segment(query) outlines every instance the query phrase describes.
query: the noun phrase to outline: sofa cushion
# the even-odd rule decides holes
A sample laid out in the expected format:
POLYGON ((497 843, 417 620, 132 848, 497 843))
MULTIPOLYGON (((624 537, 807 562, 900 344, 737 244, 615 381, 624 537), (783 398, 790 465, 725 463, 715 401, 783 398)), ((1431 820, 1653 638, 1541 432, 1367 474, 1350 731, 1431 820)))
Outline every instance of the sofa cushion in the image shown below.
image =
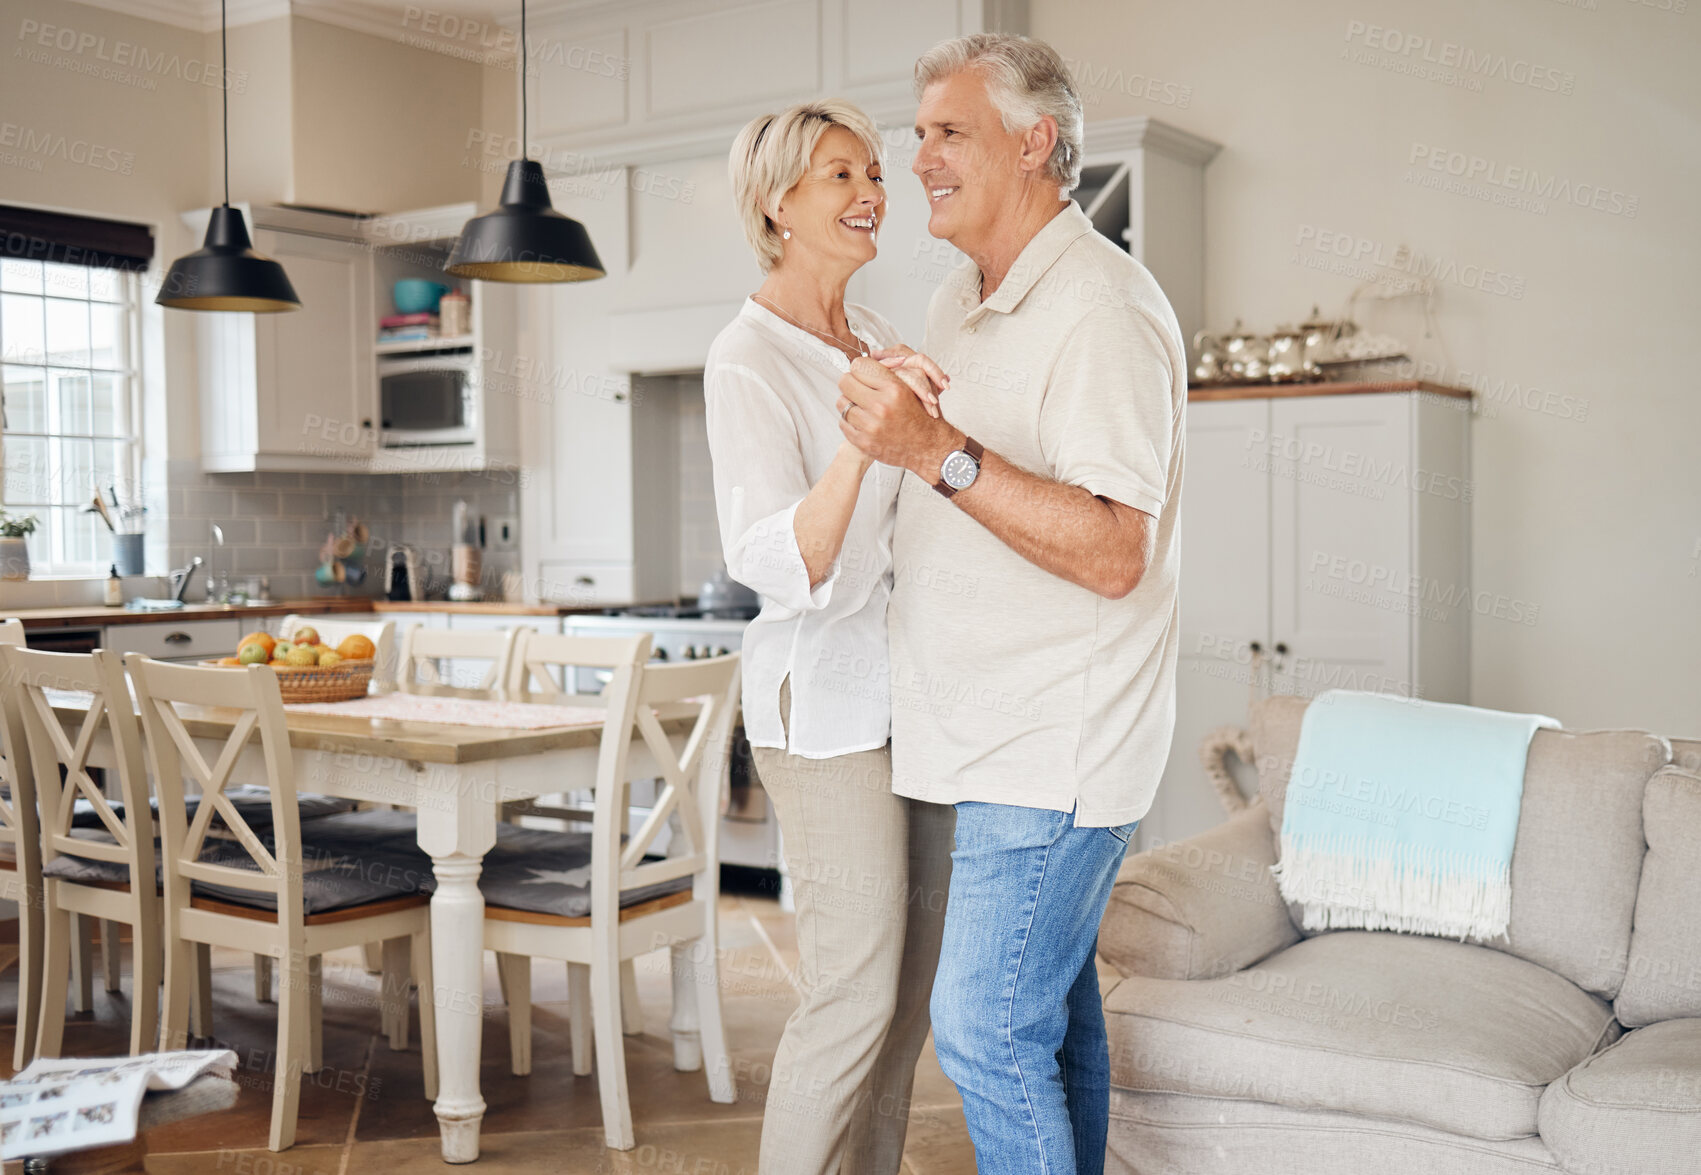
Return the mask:
POLYGON ((1210 978, 1236 972, 1298 941, 1302 937, 1288 914, 1269 867, 1276 861, 1276 845, 1261 804, 1254 804, 1198 835, 1128 856, 1116 879, 1099 931, 1098 952, 1121 973, 1174 979, 1210 978))
POLYGON ((1112 1089, 1106 1175, 1500 1175, 1549 1175, 1560 1170, 1542 1140, 1533 1136, 1510 1140, 1474 1139, 1420 1125, 1317 1110, 1298 1110, 1262 1102, 1183 1095, 1144 1093, 1112 1089))
POLYGON ((1670 766, 1657 773, 1647 787, 1644 800, 1644 828, 1648 844, 1636 902, 1627 973, 1614 1005, 1621 1023, 1632 1027, 1680 1017, 1701 1017, 1701 774, 1670 766))
MULTIPOLYGON (((1531 740, 1512 864, 1512 908, 1507 940, 1485 943, 1557 972, 1588 991, 1609 999, 1616 995, 1627 968, 1632 915, 1643 856, 1642 801, 1648 778, 1667 761, 1669 749, 1665 739, 1640 731, 1574 732, 1541 730, 1531 740)), ((1274 831, 1279 834, 1287 785, 1307 701, 1281 696, 1255 705, 1251 724, 1260 782, 1274 831)))
POLYGON ((1672 752, 1670 763, 1693 774, 1701 774, 1701 739, 1673 738, 1669 740, 1672 752))
POLYGON ((1415 1123, 1481 1139, 1511 1139, 1536 1134, 1538 1101, 1544 1087, 1583 1060, 1618 1032, 1609 1006, 1558 975, 1500 951, 1440 939, 1344 930, 1307 939, 1236 975, 1210 980, 1125 979, 1104 998, 1113 1084, 1128 1089, 1250 1099, 1303 1109, 1327 1109, 1415 1123))
POLYGON ((1637 1175, 1691 1175, 1701 1167, 1701 1018, 1664 1021, 1626 1034, 1615 1045, 1581 1064, 1551 1084, 1540 1101, 1541 1136, 1566 1171, 1576 1173, 1633 1172, 1637 1175))

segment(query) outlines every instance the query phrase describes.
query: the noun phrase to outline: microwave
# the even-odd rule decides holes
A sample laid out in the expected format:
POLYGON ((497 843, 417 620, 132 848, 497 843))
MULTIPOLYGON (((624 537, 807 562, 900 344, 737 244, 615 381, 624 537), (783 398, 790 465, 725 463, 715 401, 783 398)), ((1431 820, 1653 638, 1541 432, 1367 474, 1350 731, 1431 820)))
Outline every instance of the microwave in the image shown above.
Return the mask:
POLYGON ((477 355, 471 350, 461 353, 381 359, 378 368, 381 448, 476 444, 478 369, 477 355))

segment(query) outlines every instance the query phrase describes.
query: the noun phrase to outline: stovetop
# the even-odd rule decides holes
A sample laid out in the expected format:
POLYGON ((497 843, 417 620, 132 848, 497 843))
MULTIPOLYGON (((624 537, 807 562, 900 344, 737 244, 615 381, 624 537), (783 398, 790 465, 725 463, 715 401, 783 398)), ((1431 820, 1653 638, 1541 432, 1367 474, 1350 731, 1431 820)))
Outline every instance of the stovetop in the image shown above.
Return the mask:
POLYGON ((684 620, 751 620, 759 613, 759 607, 727 607, 705 611, 692 604, 659 604, 633 607, 604 609, 602 615, 608 617, 684 620))

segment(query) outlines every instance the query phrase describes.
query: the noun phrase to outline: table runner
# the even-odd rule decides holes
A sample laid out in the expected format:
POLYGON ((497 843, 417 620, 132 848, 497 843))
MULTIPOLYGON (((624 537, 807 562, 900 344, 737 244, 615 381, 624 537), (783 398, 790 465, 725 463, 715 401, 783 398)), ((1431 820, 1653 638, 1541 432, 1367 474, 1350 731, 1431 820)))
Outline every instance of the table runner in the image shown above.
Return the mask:
POLYGON ((285 711, 387 720, 529 730, 565 726, 601 726, 607 716, 607 710, 594 706, 575 706, 450 697, 440 697, 394 692, 364 697, 344 702, 286 704, 285 711))

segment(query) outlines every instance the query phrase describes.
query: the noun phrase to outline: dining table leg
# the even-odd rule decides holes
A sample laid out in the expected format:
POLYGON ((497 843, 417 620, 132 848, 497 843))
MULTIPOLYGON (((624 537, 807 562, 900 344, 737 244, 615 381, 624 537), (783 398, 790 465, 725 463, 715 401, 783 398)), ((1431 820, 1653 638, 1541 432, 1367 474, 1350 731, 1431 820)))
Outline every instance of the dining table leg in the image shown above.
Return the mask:
POLYGON ((439 1080, 434 1110, 439 1122, 442 1159, 449 1163, 469 1163, 478 1160, 480 1127, 486 1107, 479 1086, 482 1024, 484 903, 478 884, 483 856, 495 839, 494 805, 474 802, 428 806, 429 800, 419 808, 419 844, 432 857, 436 888, 430 903, 431 942, 439 1080))

